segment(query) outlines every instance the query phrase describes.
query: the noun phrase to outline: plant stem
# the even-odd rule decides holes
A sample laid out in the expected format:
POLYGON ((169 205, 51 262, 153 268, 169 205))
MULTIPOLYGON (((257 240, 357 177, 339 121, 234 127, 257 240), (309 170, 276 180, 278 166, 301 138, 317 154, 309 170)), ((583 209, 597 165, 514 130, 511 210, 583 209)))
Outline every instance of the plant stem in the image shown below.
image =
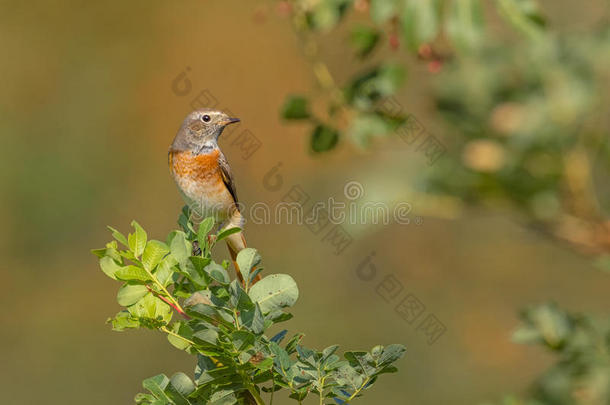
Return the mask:
POLYGON ((235 322, 236 327, 238 331, 240 330, 239 317, 238 312, 237 314, 237 309, 234 309, 233 311, 235 322))
POLYGON ((163 292, 167 297, 173 304, 174 308, 180 312, 181 314, 185 315, 185 312, 177 301, 169 292, 163 284, 159 282, 159 280, 150 271, 145 268, 144 269, 147 274, 153 281, 163 292))
POLYGON ((254 386, 250 384, 249 386, 248 384, 248 390, 250 393, 254 398, 257 404, 264 405, 266 404, 254 386))
POLYGON ((366 386, 370 380, 370 377, 367 377, 361 385, 345 402, 346 403, 348 403, 358 395, 366 386))
POLYGON ((167 328, 166 326, 162 326, 160 329, 164 332, 170 335, 180 339, 191 345, 194 345, 194 342, 188 339, 183 337, 176 333, 168 329, 167 328))
MULTIPOLYGON (((196 344, 192 341, 188 339, 183 337, 176 333, 166 328, 168 327, 164 326, 163 326, 159 329, 169 335, 173 336, 182 340, 190 345, 196 344)), ((217 359, 211 356, 206 356, 211 359, 214 364, 219 367, 223 364, 217 359)))
POLYGON ((265 403, 258 392, 254 384, 252 384, 251 379, 249 375, 243 371, 237 371, 243 382, 244 385, 256 403, 258 405, 265 405, 265 403))
POLYGON ((169 305, 182 315, 182 316, 186 318, 190 318, 182 309, 180 306, 178 306, 168 299, 155 291, 147 285, 146 284, 147 289, 154 295, 169 305))
MULTIPOLYGON (((319 397, 319 404, 322 405, 323 405, 323 401, 324 397, 323 393, 324 389, 324 382, 326 378, 327 377, 322 377, 321 381, 320 379, 319 397)), ((318 371, 319 373, 319 368, 318 371)))
POLYGON ((273 369, 272 371, 272 378, 271 376, 272 383, 270 399, 269 405, 272 405, 273 403, 274 394, 275 390, 274 389, 275 385, 274 378, 273 369))

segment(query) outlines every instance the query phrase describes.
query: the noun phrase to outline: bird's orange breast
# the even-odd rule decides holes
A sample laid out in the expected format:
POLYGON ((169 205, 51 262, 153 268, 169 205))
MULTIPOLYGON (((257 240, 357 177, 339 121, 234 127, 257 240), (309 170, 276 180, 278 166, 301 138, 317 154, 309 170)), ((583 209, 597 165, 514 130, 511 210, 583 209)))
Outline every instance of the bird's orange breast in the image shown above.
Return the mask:
POLYGON ((233 198, 224 182, 218 160, 220 153, 217 149, 209 153, 196 155, 188 151, 169 151, 169 164, 170 170, 187 204, 202 218, 212 215, 221 221, 228 217, 235 205, 233 198))
POLYGON ((169 151, 169 161, 170 171, 178 178, 189 179, 193 181, 204 182, 222 182, 222 177, 218 163, 219 151, 215 150, 207 154, 194 155, 189 151, 169 151))

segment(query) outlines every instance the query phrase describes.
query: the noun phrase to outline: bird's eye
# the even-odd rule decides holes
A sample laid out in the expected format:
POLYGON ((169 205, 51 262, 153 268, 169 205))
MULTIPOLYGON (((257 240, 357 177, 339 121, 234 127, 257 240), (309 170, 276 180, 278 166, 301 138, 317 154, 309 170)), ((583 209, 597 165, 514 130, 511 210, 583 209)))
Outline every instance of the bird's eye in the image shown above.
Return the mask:
POLYGON ((209 122, 210 120, 211 119, 209 115, 203 115, 201 119, 205 122, 209 122))

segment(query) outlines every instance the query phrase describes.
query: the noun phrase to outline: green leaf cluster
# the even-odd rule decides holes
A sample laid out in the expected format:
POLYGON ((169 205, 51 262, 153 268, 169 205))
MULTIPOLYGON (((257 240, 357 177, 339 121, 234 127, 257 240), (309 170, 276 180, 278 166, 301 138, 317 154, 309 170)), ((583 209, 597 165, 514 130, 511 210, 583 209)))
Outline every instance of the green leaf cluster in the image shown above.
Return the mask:
POLYGON ((104 274, 121 283, 116 299, 124 309, 108 321, 119 331, 144 327, 165 333, 170 344, 196 357, 196 367, 192 377, 180 372, 169 378, 162 374, 147 379, 142 383, 147 392, 138 394, 135 399, 137 404, 173 404, 177 405, 214 404, 265 404, 262 395, 273 395, 275 391, 286 390, 291 398, 301 401, 310 394, 317 394, 321 401, 330 397, 347 404, 372 385, 380 374, 397 371, 392 364, 404 354, 402 345, 378 346, 368 352, 346 352, 342 361, 335 353, 338 346, 332 346, 320 352, 304 347, 301 342, 304 335, 299 332, 285 342, 286 330, 269 337, 268 329, 293 317, 286 310, 296 303, 299 293, 296 282, 288 274, 272 274, 252 283, 262 270, 261 257, 255 249, 247 248, 239 252, 236 260, 245 280, 243 284, 229 276, 227 262, 217 263, 210 257, 213 246, 235 230, 213 234, 214 219, 204 219, 196 228, 190 220, 190 211, 185 207, 178 221, 182 229, 170 232, 165 242, 149 240, 145 230, 136 222, 132 222, 133 232, 126 236, 113 228, 109 228, 114 239, 102 249, 93 250, 104 274))
POLYGON ((537 345, 551 352, 557 361, 534 382, 525 398, 508 396, 499 403, 506 405, 517 404, 527 405, 550 404, 562 405, 577 404, 607 404, 610 398, 610 321, 583 314, 567 312, 552 302, 532 307, 522 312, 523 325, 514 333, 513 338, 516 342, 537 345))
POLYGON ((604 217, 603 209, 609 202, 603 180, 610 167, 610 149, 605 137, 610 128, 607 121, 595 118, 607 115, 607 96, 599 90, 608 88, 610 82, 606 73, 610 67, 610 59, 603 55, 610 55, 610 30, 608 26, 594 33, 546 38, 516 48, 506 47, 485 48, 470 57, 455 61, 439 79, 434 92, 438 113, 455 137, 452 153, 431 171, 424 174, 423 183, 428 193, 448 195, 460 200, 486 204, 491 201, 501 201, 520 210, 538 224, 556 223, 573 216, 587 220, 604 217), (567 192, 576 178, 588 187, 567 192), (581 201, 586 208, 575 209, 574 201, 581 201))
MULTIPOLYGON (((405 79, 406 73, 404 68, 398 64, 392 63, 386 63, 370 69, 357 76, 346 86, 342 89, 340 102, 329 104, 328 115, 331 118, 344 114, 354 115, 350 125, 343 130, 359 145, 367 146, 374 137, 390 135, 407 118, 401 113, 389 111, 381 104, 386 98, 395 94, 400 88, 405 79)), ((285 102, 282 111, 282 118, 289 120, 305 120, 311 123, 310 150, 315 153, 327 152, 335 148, 339 141, 342 131, 321 117, 312 113, 309 99, 302 95, 290 95, 285 102)))
MULTIPOLYGON (((307 56, 311 59, 313 74, 321 91, 315 91, 315 98, 302 95, 289 95, 280 110, 281 118, 310 122, 309 148, 312 153, 323 153, 333 150, 344 135, 363 148, 368 147, 376 137, 392 135, 405 120, 407 112, 392 98, 404 86, 405 66, 396 60, 407 61, 397 52, 403 50, 428 63, 430 72, 436 72, 452 57, 454 51, 466 55, 479 51, 490 42, 485 22, 486 11, 482 0, 372 0, 366 1, 346 0, 292 1, 293 24, 307 56), (348 79, 336 80, 317 53, 323 35, 327 35, 341 24, 348 25, 346 41, 357 61, 362 63, 348 79), (314 113, 311 106, 319 101, 327 107, 320 113, 314 113), (388 57, 382 48, 386 42, 397 57, 388 57), (362 16, 347 17, 365 12, 368 20, 364 22, 362 16), (451 48, 440 52, 435 50, 436 44, 440 49, 451 48)), ((547 39, 545 19, 539 9, 536 0, 498 0, 489 3, 488 7, 494 7, 507 23, 530 38, 547 39)))

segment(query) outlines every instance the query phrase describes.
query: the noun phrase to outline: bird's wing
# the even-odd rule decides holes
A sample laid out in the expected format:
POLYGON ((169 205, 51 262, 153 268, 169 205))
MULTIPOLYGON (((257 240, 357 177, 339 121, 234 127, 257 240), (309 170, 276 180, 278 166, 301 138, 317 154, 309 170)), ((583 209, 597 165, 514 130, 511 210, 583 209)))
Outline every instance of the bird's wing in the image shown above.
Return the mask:
POLYGON ((234 199, 235 203, 239 202, 238 201, 235 189, 235 185, 231 171, 230 167, 227 160, 223 154, 221 153, 218 158, 218 162, 220 169, 223 181, 225 185, 234 199))

